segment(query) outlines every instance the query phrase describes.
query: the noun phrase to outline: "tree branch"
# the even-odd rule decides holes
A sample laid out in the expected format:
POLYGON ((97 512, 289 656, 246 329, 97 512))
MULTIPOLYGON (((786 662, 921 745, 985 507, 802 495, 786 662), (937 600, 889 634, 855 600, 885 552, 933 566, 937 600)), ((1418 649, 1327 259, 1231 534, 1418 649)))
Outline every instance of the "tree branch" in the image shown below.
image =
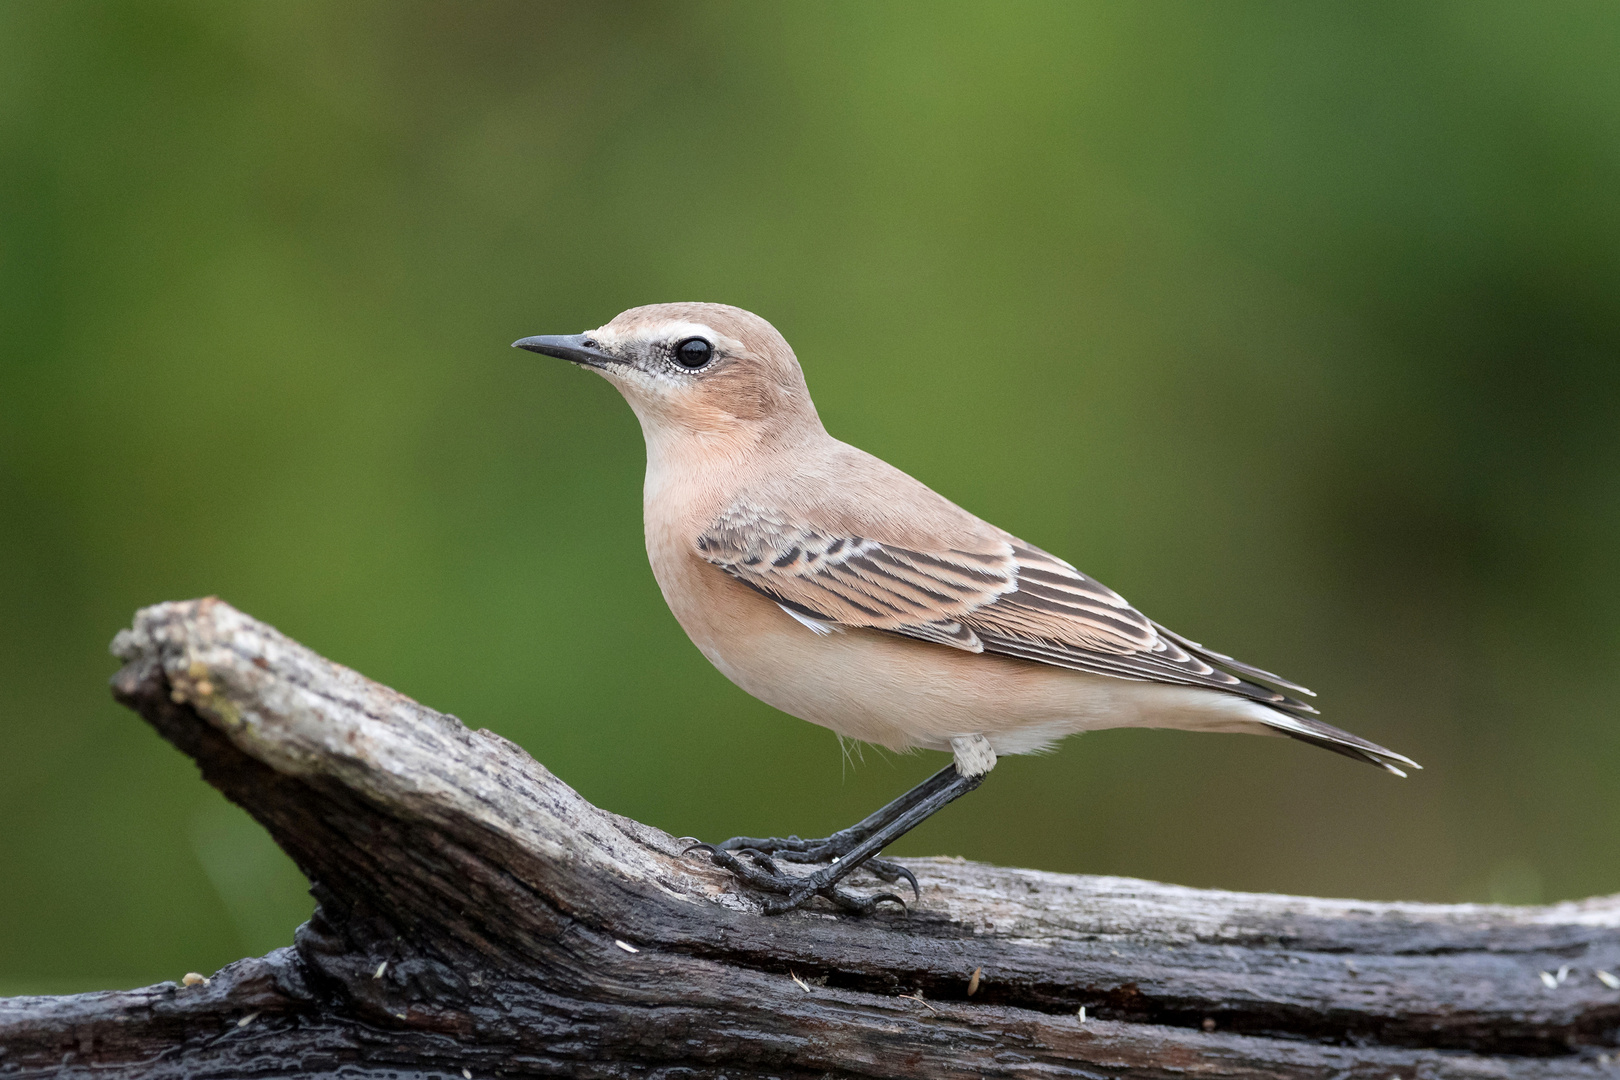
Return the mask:
POLYGON ((215 599, 148 607, 116 641, 115 694, 200 765, 204 777, 261 822, 308 876, 319 905, 290 948, 231 965, 200 986, 0 1000, 0 1077, 94 1070, 97 1076, 418 1075, 629 1077, 1313 1077, 1601 1077, 1620 1043, 1620 996, 1598 972, 1620 972, 1620 896, 1538 908, 1373 903, 1203 891, 1125 879, 1067 876, 937 859, 909 860, 924 889, 912 909, 853 919, 826 908, 767 919, 729 880, 662 832, 593 807, 512 743, 431 710, 325 659, 215 599))

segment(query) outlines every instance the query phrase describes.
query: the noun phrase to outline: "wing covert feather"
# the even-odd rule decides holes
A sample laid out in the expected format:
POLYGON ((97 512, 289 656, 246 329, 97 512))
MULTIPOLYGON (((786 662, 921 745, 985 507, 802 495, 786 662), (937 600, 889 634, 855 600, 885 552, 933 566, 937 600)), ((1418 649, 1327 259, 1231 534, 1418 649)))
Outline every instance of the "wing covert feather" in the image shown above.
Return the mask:
POLYGON ((963 615, 994 602, 998 596, 1017 587, 1010 543, 978 544, 978 550, 949 548, 928 552, 788 522, 784 516, 751 508, 733 507, 697 539, 698 554, 795 613, 835 625, 881 629, 980 653, 984 646, 960 620, 963 615))

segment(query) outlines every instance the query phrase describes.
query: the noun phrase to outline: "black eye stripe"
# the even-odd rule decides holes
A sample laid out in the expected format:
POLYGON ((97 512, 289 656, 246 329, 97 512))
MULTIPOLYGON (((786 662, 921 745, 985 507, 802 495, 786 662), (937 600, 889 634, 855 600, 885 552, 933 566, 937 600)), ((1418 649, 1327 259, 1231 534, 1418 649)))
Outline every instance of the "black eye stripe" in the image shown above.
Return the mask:
POLYGON ((683 340, 674 347, 674 358, 684 368, 695 370, 708 364, 712 358, 713 348, 710 342, 700 336, 683 340))

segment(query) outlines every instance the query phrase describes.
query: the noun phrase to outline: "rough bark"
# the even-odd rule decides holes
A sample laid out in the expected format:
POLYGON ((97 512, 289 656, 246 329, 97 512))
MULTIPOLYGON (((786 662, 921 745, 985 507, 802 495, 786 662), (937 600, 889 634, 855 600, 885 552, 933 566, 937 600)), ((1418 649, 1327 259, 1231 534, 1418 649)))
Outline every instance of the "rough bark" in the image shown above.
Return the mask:
POLYGON ((290 947, 228 966, 204 985, 0 1001, 0 1077, 51 1073, 147 1076, 384 1075, 642 1077, 1384 1077, 1619 1076, 1620 994, 1600 973, 1620 973, 1620 896, 1538 908, 1358 902, 1195 890, 1126 879, 1058 875, 939 859, 908 860, 923 885, 920 903, 860 919, 824 909, 773 918, 669 835, 591 806, 511 742, 436 712, 327 660, 215 599, 149 607, 116 640, 115 694, 200 765, 203 776, 260 821, 309 877, 319 906, 290 947))

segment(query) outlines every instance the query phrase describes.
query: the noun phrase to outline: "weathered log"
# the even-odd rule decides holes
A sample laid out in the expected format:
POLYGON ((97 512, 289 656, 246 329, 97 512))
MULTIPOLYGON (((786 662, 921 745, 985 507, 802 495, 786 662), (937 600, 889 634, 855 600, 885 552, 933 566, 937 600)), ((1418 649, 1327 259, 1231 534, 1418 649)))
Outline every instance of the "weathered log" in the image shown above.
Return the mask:
POLYGON ((204 777, 259 820, 309 877, 319 905, 290 948, 228 966, 204 985, 0 1000, 0 1076, 92 1073, 123 1076, 416 1075, 631 1077, 1387 1077, 1620 1076, 1620 987, 1620 896, 1537 908, 1361 902, 1204 891, 1124 879, 1058 875, 939 859, 907 860, 923 884, 920 902, 860 919, 827 908, 774 917, 670 835, 591 806, 511 742, 434 711, 325 659, 215 599, 148 607, 116 641, 115 694, 200 765, 204 777))

